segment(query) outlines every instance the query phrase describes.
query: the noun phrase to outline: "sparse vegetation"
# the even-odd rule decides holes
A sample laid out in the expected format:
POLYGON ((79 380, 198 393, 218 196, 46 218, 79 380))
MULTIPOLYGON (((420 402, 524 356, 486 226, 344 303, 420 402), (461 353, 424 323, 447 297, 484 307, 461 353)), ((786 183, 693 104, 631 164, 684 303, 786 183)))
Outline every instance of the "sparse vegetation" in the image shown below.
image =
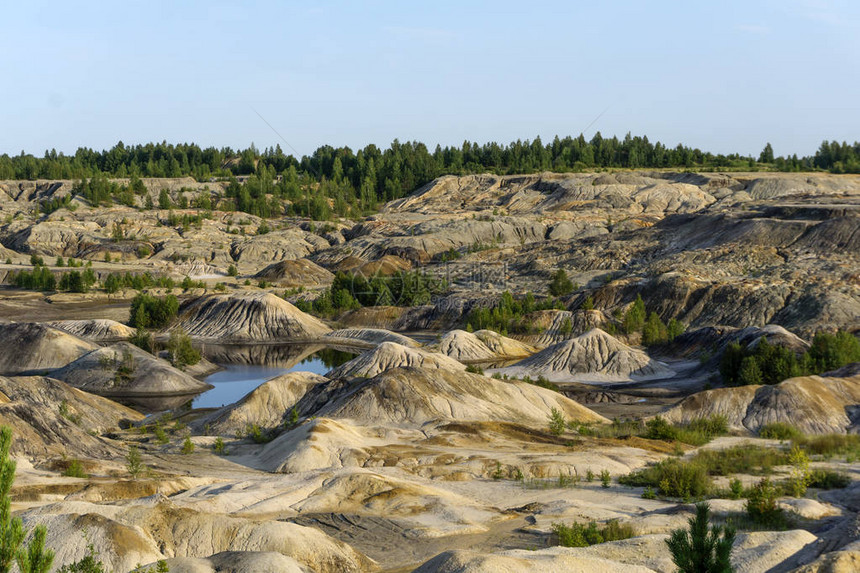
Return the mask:
POLYGON ((569 524, 557 523, 552 524, 553 531, 557 537, 559 545, 565 547, 585 547, 606 542, 615 541, 636 537, 635 529, 628 524, 623 524, 616 520, 612 520, 599 527, 596 522, 591 522, 587 525, 576 523, 569 524))

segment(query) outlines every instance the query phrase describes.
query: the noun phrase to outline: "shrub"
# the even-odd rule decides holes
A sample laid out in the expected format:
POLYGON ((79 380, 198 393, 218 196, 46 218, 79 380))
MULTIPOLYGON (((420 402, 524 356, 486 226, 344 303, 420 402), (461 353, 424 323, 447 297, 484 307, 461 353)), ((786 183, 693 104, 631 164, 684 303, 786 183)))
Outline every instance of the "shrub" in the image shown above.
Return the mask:
POLYGON ((465 371, 470 373, 479 374, 483 375, 483 370, 480 366, 476 365, 468 365, 465 371))
POLYGON ((780 422, 774 422, 765 425, 760 428, 758 433, 761 438, 783 440, 793 440, 801 437, 802 433, 795 427, 789 424, 780 422))
POLYGON ((740 473, 747 474, 766 474, 771 473, 774 466, 782 465, 788 463, 788 457, 784 452, 771 448, 746 445, 741 445, 718 450, 700 450, 694 457, 692 461, 701 466, 711 475, 727 476, 740 473))
POLYGON ((141 459, 140 453, 136 445, 131 445, 126 455, 126 466, 132 478, 136 479, 138 476, 144 469, 141 459))
POLYGON ((187 333, 181 328, 176 328, 171 332, 167 347, 172 365, 177 368, 183 369, 187 366, 197 364, 201 358, 200 352, 193 347, 191 340, 187 333))
POLYGON ((807 483, 809 487, 826 490, 833 489, 839 489, 847 487, 851 482, 851 478, 846 474, 830 470, 816 469, 809 473, 807 483))
POLYGON ((574 285, 568 277, 566 272, 562 269, 559 269, 553 276, 552 280, 548 287, 550 294, 557 297, 571 294, 574 290, 574 285))
POLYGON ((658 415, 645 423, 646 430, 643 437, 656 440, 674 441, 677 436, 676 428, 669 424, 665 419, 658 415))
POLYGON ((730 560, 736 531, 730 527, 711 526, 709 531, 710 513, 710 506, 706 503, 698 503, 696 507, 696 516, 689 519, 689 530, 674 530, 666 542, 671 552, 673 561, 681 573, 731 573, 733 569, 730 560))
POLYGON ((195 444, 191 441, 190 437, 186 436, 181 449, 181 453, 184 455, 188 455, 193 453, 195 449, 195 444))
POLYGON ((821 455, 826 457, 836 455, 845 455, 856 457, 860 452, 860 435, 856 434, 823 434, 825 435, 802 436, 793 439, 792 443, 801 447, 810 455, 821 455))
POLYGON ((549 416, 549 431, 553 434, 559 436, 563 434, 565 430, 566 422, 563 413, 555 407, 553 407, 549 416))
POLYGON ((783 509, 779 508, 777 502, 779 494, 778 488, 773 484, 769 477, 765 477, 751 489, 745 508, 748 516, 754 523, 761 525, 780 528, 784 526, 786 520, 783 509))
POLYGON ((789 492, 795 497, 802 497, 805 495, 809 481, 809 467, 810 461, 808 455, 798 446, 794 444, 789 455, 789 462, 791 466, 791 476, 788 481, 789 492))
POLYGON ((154 354, 155 347, 153 338, 150 332, 149 332, 144 328, 138 327, 130 340, 131 343, 145 351, 154 354))
POLYGON ((611 474, 607 469, 603 469, 600 474, 602 488, 609 488, 611 484, 611 474))
POLYGON ((585 547, 606 542, 628 539, 636 535, 634 528, 628 524, 622 524, 617 520, 611 520, 601 528, 593 521, 586 525, 575 523, 568 525, 557 523, 552 524, 553 531, 557 536, 559 545, 565 547, 585 547))
POLYGON ((228 276, 233 277, 237 277, 238 275, 238 271, 235 265, 232 264, 228 266, 227 272, 228 276))
POLYGON ((87 478, 88 476, 84 471, 82 464, 79 460, 73 459, 69 463, 65 470, 63 471, 63 475, 68 477, 83 478, 87 478))
POLYGON ((652 466, 637 471, 619 478, 619 482, 626 485, 657 488, 660 494, 671 497, 686 499, 693 499, 705 497, 713 489, 713 482, 705 467, 698 463, 684 461, 676 459, 666 459, 652 466))
POLYGON ((223 440, 219 435, 215 441, 213 447, 214 452, 218 455, 226 455, 227 453, 226 447, 223 440))

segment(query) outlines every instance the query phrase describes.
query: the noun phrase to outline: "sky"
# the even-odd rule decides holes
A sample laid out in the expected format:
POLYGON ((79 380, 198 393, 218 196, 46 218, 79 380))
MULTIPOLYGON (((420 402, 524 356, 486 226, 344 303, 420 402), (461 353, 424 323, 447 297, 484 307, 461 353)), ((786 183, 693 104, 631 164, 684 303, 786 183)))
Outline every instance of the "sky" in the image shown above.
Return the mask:
POLYGON ((501 143, 557 135, 644 135, 672 146, 681 143, 718 153, 758 154, 769 140, 777 154, 811 155, 823 140, 860 140, 860 4, 854 0, 593 1, 374 1, 209 1, 45 2, 4 2, 0 20, 0 153, 41 155, 49 149, 70 153, 82 146, 101 150, 115 145, 165 141, 242 148, 280 145, 286 152, 304 156, 323 144, 360 148, 371 142, 385 148, 394 138, 459 146, 464 140, 501 143))

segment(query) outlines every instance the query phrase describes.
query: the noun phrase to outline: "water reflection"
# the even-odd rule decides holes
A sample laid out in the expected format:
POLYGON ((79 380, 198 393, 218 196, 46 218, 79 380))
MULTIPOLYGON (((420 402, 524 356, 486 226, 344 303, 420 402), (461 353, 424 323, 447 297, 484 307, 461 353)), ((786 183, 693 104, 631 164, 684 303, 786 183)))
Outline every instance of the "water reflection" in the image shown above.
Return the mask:
POLYGON ((201 354, 209 361, 219 365, 221 369, 204 379, 215 388, 194 396, 141 397, 123 399, 122 403, 144 413, 149 413, 182 408, 214 408, 233 403, 267 380, 291 371, 306 371, 323 374, 355 357, 359 351, 345 347, 328 347, 320 345, 299 345, 291 344, 269 345, 221 345, 207 344, 200 347, 201 354))

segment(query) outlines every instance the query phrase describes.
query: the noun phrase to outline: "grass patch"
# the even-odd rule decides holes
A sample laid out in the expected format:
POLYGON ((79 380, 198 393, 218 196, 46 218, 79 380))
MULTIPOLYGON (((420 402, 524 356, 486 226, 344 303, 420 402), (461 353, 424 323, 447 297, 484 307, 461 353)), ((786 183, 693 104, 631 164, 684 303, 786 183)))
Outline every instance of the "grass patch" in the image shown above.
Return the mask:
POLYGON ((575 523, 569 525, 558 523, 553 524, 553 531, 558 539, 558 545, 566 547, 585 547, 606 542, 628 539, 637 536, 634 528, 628 524, 622 524, 617 520, 611 520, 602 527, 598 526, 596 522, 591 522, 587 525, 575 523))
POLYGON ((728 422, 725 416, 716 415, 708 417, 697 418, 686 424, 671 424, 659 415, 644 423, 640 420, 614 420, 611 425, 579 426, 579 434, 602 438, 627 439, 636 437, 658 441, 671 442, 678 442, 689 445, 696 446, 704 445, 716 437, 728 434, 728 422))
POLYGON ((636 487, 648 487, 664 496, 686 499, 700 499, 706 497, 715 487, 706 467, 700 463, 684 461, 670 458, 619 478, 619 483, 636 487))
POLYGON ((788 455, 780 450, 758 446, 740 445, 729 448, 718 450, 704 450, 697 452, 692 461, 705 467, 709 475, 716 476, 727 476, 740 473, 754 475, 767 475, 773 473, 773 466, 785 465, 789 463, 788 455))
POLYGON ((759 437, 767 439, 774 439, 787 441, 796 439, 802 437, 802 433, 795 427, 787 423, 775 422, 762 426, 759 430, 759 437))
POLYGON ((809 474, 807 483, 808 487, 826 490, 833 489, 839 489, 847 487, 851 482, 851 478, 845 473, 830 470, 818 469, 814 469, 809 474))
POLYGON ((846 456, 848 462, 852 462, 860 457, 860 435, 856 434, 826 434, 824 435, 802 435, 792 440, 793 445, 798 446, 811 455, 819 455, 826 459, 835 456, 846 456))

